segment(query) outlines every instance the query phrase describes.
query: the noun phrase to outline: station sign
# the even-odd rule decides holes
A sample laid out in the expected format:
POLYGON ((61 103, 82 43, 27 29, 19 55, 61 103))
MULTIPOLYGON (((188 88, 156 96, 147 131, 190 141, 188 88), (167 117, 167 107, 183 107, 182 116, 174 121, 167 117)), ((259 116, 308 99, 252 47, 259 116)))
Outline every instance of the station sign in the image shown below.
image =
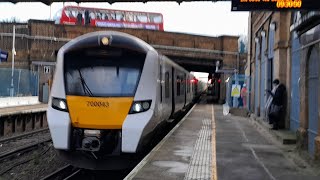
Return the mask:
POLYGON ((241 86, 236 84, 235 84, 232 85, 231 96, 234 97, 238 97, 236 98, 240 97, 240 92, 241 86))
POLYGON ((50 66, 45 66, 43 67, 44 69, 44 74, 48 74, 52 71, 51 70, 50 66))
POLYGON ((8 52, 4 51, 0 49, 0 64, 2 62, 6 62, 8 58, 8 52))
POLYGON ((232 5, 231 10, 234 11, 250 11, 263 10, 273 11, 294 10, 320 10, 320 1, 316 0, 232 0, 232 5))

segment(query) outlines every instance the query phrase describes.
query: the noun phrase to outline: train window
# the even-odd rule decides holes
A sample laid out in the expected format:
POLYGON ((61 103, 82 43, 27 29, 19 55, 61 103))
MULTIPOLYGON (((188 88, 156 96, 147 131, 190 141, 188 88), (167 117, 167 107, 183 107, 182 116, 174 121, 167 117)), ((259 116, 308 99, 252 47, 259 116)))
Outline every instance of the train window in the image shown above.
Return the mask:
POLYGON ((165 75, 165 97, 168 98, 169 98, 170 94, 168 93, 170 92, 169 89, 169 72, 166 72, 165 75))
POLYGON ((83 50, 77 50, 65 54, 64 60, 65 82, 67 95, 89 96, 102 97, 109 96, 113 97, 122 96, 129 97, 134 96, 139 81, 145 58, 145 54, 136 53, 128 50, 119 56, 107 56, 103 57, 92 54, 88 54, 83 50))
POLYGON ((181 77, 177 76, 177 96, 180 96, 180 91, 181 93, 180 86, 180 78, 181 77))
POLYGON ((160 102, 162 102, 162 65, 160 65, 159 73, 160 83, 160 102))
POLYGON ((141 22, 146 23, 148 22, 148 18, 146 14, 142 13, 144 14, 141 14, 137 15, 137 22, 141 22))
POLYGON ((152 17, 154 23, 162 23, 162 16, 160 15, 154 15, 150 16, 152 17))

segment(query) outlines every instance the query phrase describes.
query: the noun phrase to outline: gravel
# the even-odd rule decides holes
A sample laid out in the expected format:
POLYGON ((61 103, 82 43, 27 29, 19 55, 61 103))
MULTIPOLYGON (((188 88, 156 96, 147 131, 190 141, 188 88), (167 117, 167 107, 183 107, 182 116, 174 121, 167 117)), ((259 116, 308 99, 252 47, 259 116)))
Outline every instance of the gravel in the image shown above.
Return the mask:
POLYGON ((40 179, 53 172, 66 164, 64 161, 59 158, 58 153, 54 149, 51 142, 41 147, 34 151, 20 155, 20 156, 8 161, 0 163, 0 172, 4 171, 9 167, 15 164, 17 165, 10 170, 1 175, 0 176, 0 180, 31 180, 40 179), (19 164, 24 161, 26 163, 19 164))
POLYGON ((1 154, 7 151, 18 148, 19 147, 32 143, 36 142, 40 142, 46 139, 50 138, 50 133, 47 131, 43 132, 42 132, 28 136, 21 138, 7 141, 3 142, 0 142, 0 154, 1 154))

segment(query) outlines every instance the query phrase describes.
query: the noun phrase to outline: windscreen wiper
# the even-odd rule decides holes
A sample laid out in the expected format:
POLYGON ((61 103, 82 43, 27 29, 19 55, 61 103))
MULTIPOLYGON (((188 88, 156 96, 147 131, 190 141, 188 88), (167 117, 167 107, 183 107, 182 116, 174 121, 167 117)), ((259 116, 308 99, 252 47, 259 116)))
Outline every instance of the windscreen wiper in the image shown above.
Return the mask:
POLYGON ((93 94, 88 86, 85 81, 79 68, 78 70, 80 77, 81 82, 83 89, 83 90, 86 95, 93 96, 93 94))

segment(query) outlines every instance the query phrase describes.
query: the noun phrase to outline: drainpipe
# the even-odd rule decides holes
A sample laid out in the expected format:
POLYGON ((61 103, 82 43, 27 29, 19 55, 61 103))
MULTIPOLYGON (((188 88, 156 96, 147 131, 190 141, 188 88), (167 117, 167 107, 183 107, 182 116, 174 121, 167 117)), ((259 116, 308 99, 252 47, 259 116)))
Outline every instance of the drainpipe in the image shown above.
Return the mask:
MULTIPOLYGON (((239 59, 240 53, 238 53, 237 56, 237 66, 235 70, 234 69, 235 84, 236 86, 239 85, 238 75, 239 69, 239 59)), ((233 107, 238 107, 238 99, 237 97, 233 97, 233 107)))
POLYGON ((251 75, 252 77, 252 73, 251 69, 252 70, 251 66, 252 66, 251 60, 252 50, 252 21, 251 23, 252 16, 252 12, 250 12, 249 15, 249 21, 248 19, 249 25, 249 29, 248 31, 249 35, 248 40, 249 38, 248 56, 248 61, 249 65, 248 63, 249 73, 249 84, 247 85, 248 89, 247 98, 247 104, 249 111, 251 107, 252 106, 251 101, 251 91, 253 88, 252 89, 252 84, 251 79, 252 79, 251 75))

